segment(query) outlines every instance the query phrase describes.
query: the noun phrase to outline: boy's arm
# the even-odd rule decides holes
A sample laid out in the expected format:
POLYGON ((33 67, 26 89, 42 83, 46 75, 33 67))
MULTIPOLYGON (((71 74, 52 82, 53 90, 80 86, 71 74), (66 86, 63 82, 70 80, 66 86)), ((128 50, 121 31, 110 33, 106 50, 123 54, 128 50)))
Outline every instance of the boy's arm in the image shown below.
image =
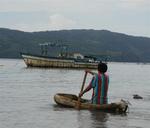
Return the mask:
POLYGON ((79 94, 80 97, 84 95, 83 94, 89 91, 92 87, 92 82, 94 79, 94 77, 93 77, 90 83, 85 89, 84 91, 79 94))

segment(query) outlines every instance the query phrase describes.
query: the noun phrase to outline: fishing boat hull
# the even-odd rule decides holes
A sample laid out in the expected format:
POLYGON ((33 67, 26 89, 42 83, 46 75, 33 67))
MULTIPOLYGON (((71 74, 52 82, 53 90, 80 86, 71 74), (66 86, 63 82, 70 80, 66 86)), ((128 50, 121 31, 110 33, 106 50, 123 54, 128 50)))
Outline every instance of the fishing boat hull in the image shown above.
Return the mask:
POLYGON ((48 57, 33 55, 29 54, 21 53, 21 55, 24 60, 25 64, 29 67, 37 67, 52 68, 69 68, 84 69, 96 69, 98 64, 99 63, 94 63, 81 61, 77 61, 74 59, 54 57, 48 57))
MULTIPOLYGON (((80 107, 78 108, 82 109, 95 110, 105 111, 108 112, 121 113, 125 113, 127 111, 128 105, 127 103, 122 100, 119 102, 118 102, 107 104, 100 105, 94 104, 89 103, 88 100, 84 99, 82 99, 80 100, 81 104, 80 102, 80 107)), ((57 104, 62 106, 65 107, 77 108, 78 102, 78 97, 76 95, 70 94, 65 94, 59 93, 55 95, 54 98, 54 99, 57 104)))

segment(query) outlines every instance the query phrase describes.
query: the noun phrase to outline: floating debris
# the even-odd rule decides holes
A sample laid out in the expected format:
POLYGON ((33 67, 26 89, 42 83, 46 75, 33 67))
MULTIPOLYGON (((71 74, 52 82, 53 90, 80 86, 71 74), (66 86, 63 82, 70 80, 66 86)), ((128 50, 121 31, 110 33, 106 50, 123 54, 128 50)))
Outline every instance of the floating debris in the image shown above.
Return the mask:
POLYGON ((133 99, 143 99, 143 97, 137 94, 134 94, 133 97, 133 99))

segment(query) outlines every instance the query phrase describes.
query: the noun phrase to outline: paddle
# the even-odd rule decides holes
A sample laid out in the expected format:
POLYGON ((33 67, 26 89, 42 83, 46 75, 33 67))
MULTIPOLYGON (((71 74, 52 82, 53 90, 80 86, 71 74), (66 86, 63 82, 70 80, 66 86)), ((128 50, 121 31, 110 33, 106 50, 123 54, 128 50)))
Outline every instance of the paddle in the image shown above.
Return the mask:
POLYGON ((78 98, 77 107, 76 105, 77 109, 80 109, 80 103, 81 105, 80 99, 81 101, 80 93, 83 91, 86 79, 87 75, 87 73, 89 72, 85 71, 84 77, 81 88, 80 92, 78 96, 78 98))

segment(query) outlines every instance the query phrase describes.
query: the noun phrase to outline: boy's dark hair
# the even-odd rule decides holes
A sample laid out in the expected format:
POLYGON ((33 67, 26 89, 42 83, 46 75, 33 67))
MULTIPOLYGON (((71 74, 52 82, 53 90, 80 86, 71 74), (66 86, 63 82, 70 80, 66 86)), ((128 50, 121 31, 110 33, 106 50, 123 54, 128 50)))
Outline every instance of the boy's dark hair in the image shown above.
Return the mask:
POLYGON ((106 63, 104 63, 100 62, 98 65, 98 71, 103 72, 101 73, 105 73, 106 72, 108 67, 107 67, 106 63))

